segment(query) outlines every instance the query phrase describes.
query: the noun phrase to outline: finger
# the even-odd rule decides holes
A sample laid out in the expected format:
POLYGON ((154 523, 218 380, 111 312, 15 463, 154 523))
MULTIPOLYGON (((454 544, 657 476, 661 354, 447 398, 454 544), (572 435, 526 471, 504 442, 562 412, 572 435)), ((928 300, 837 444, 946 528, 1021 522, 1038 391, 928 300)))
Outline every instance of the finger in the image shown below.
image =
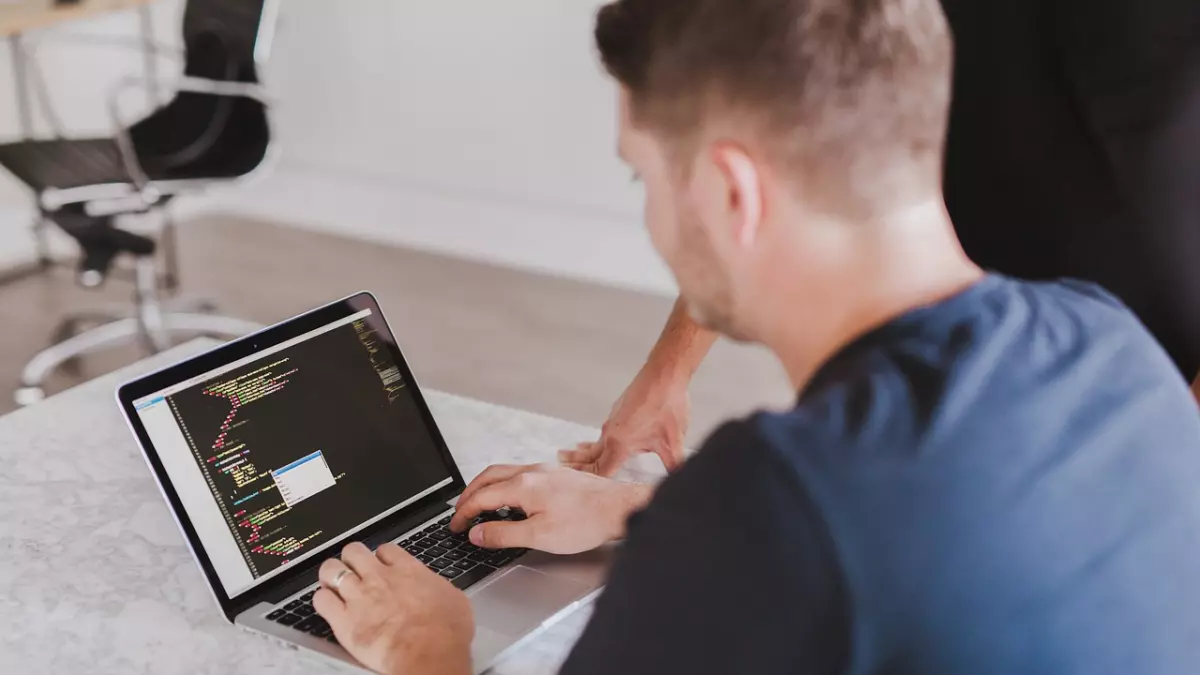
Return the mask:
MULTIPOLYGON (((456 512, 453 516, 449 528, 455 532, 463 532, 471 521, 482 511, 476 510, 469 513, 464 511, 464 506, 471 504, 479 493, 510 481, 520 475, 538 469, 539 465, 521 466, 497 466, 491 467, 479 476, 460 496, 456 506, 456 512)), ((485 510, 494 510, 507 504, 502 504, 485 510)))
POLYGON ((537 530, 538 526, 534 518, 518 522, 496 521, 479 524, 472 528, 469 534, 469 538, 472 544, 488 549, 523 548, 537 548, 537 530))
POLYGON ((349 600, 358 596, 360 579, 350 568, 341 561, 335 558, 324 561, 319 570, 319 579, 323 586, 329 589, 339 596, 344 600, 349 600), (341 578, 335 590, 334 583, 340 574, 341 578), (348 574, 342 575, 343 570, 348 571, 348 574))
POLYGON ((468 523, 482 513, 499 509, 503 507, 515 507, 520 508, 530 515, 533 511, 528 504, 529 498, 517 476, 507 481, 487 486, 477 491, 468 499, 459 501, 455 518, 459 527, 458 532, 466 528, 468 523))
MULTIPOLYGON (((459 497, 458 503, 461 504, 466 501, 479 490, 495 483, 505 481, 532 468, 524 465, 493 465, 484 470, 470 483, 459 497)), ((465 522, 460 523, 458 529, 455 529, 456 520, 452 520, 451 529, 455 531, 460 531, 465 528, 465 522)))
POLYGON ((408 553, 394 543, 388 543, 381 546, 376 550, 375 557, 382 563, 389 566, 402 565, 406 559, 413 559, 408 553))
POLYGON ((365 545, 357 541, 346 546, 343 550, 341 557, 342 562, 363 580, 381 574, 383 565, 365 545))
POLYGON ((589 464, 595 462, 603 450, 603 445, 600 443, 580 443, 575 450, 563 450, 558 453, 559 463, 572 465, 589 464))
POLYGON ((615 446, 615 444, 609 444, 604 453, 595 461, 593 474, 605 477, 610 477, 620 470, 628 459, 631 453, 628 451, 626 446, 615 446))
POLYGON ((659 449, 657 453, 668 472, 673 472, 679 468, 684 462, 684 453, 682 441, 680 440, 667 447, 659 449))
POLYGON ((314 609, 337 631, 348 623, 347 609, 345 603, 336 593, 326 588, 321 588, 315 594, 312 601, 314 609))

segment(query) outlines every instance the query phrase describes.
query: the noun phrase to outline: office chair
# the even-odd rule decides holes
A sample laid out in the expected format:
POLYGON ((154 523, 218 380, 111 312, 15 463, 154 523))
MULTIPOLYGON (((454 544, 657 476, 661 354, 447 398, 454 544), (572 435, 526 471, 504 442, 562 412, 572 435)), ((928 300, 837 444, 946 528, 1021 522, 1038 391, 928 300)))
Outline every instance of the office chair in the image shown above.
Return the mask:
POLYGON ((0 146, 0 164, 35 192, 41 218, 58 226, 80 244, 79 283, 91 287, 103 283, 119 255, 133 256, 134 298, 132 310, 69 316, 56 334, 63 339, 35 356, 24 369, 16 403, 27 406, 44 398, 43 381, 55 369, 93 351, 128 340, 137 340, 154 353, 170 347, 172 334, 207 335, 222 338, 239 337, 259 328, 253 323, 214 315, 210 304, 179 299, 161 300, 155 240, 116 227, 116 216, 156 212, 171 230, 167 205, 174 196, 254 178, 269 168, 274 152, 268 114, 269 101, 257 73, 269 56, 280 0, 187 0, 183 23, 185 63, 183 77, 158 83, 161 90, 175 90, 175 98, 134 124, 122 120, 121 95, 133 87, 147 84, 143 77, 122 81, 108 102, 116 131, 114 138, 29 141, 0 146), (99 326, 79 332, 78 326, 102 320, 99 326))

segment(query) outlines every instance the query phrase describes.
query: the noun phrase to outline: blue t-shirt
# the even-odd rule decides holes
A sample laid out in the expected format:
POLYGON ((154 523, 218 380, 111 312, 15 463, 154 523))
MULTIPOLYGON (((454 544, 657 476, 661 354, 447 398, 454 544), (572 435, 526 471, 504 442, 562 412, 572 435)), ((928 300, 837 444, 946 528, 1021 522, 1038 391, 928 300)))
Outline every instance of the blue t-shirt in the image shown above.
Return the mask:
POLYGON ((1200 411, 1170 359, 1125 307, 1095 287, 1079 283, 1033 284, 992 276, 951 299, 904 315, 850 344, 820 371, 790 412, 757 416, 723 426, 684 468, 665 482, 648 508, 631 520, 630 534, 590 624, 562 671, 568 675, 682 673, 914 675, 1193 675, 1200 672, 1200 411))

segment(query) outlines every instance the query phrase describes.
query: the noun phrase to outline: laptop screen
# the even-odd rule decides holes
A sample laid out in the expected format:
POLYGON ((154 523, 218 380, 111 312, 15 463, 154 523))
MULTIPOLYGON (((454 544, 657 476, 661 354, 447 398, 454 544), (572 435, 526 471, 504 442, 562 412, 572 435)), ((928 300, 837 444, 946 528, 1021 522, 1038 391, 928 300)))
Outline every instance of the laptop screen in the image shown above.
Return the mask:
POLYGON ((367 527, 453 482, 451 470, 428 430, 402 371, 371 328, 371 309, 367 309, 133 402, 137 413, 228 596, 232 598, 283 572, 287 566, 314 556, 342 538, 367 527))

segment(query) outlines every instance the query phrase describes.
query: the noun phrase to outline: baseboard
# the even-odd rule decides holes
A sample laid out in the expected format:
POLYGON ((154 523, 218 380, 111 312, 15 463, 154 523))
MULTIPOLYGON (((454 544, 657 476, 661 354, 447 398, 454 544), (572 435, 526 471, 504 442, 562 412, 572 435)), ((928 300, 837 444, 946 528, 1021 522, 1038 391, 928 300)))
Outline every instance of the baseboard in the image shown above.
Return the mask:
POLYGON ((676 292, 674 280, 653 249, 645 230, 638 224, 580 214, 576 215, 510 204, 491 203, 485 200, 425 193, 375 178, 328 175, 312 170, 282 169, 247 191, 227 193, 197 207, 207 211, 222 210, 312 230, 441 253, 548 274, 669 296, 676 292))
MULTIPOLYGON (((579 215, 439 194, 427 194, 370 178, 354 179, 307 170, 281 169, 271 176, 247 188, 212 192, 202 197, 177 200, 172 207, 181 222, 209 214, 225 213, 261 219, 320 232, 430 251, 568 278, 663 295, 675 294, 675 282, 653 249, 642 226, 584 214, 579 215)), ((0 269, 33 261, 36 247, 27 224, 32 221, 32 211, 13 208, 0 211, 0 269)), ((52 238, 52 253, 66 257, 75 251, 73 242, 55 231, 52 238)))

